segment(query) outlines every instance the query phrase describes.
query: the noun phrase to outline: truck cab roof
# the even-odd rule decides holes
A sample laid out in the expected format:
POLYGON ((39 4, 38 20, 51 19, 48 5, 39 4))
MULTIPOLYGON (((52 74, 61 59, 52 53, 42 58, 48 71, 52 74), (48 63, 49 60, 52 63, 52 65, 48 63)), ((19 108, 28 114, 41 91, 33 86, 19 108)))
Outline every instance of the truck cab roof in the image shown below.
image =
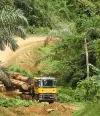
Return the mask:
POLYGON ((40 80, 38 79, 45 80, 55 80, 55 78, 53 77, 34 77, 34 79, 40 80))

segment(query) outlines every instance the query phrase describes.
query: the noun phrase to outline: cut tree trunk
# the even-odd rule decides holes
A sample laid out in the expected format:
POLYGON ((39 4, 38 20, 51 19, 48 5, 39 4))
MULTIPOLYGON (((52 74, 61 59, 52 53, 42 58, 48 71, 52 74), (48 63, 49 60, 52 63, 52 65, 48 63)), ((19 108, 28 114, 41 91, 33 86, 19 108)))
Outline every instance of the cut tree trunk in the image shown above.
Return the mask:
POLYGON ((12 85, 13 85, 24 90, 28 90, 30 87, 31 86, 27 83, 19 80, 11 79, 10 78, 12 85))
POLYGON ((29 78, 30 77, 26 77, 21 74, 17 73, 14 73, 12 76, 12 78, 18 80, 26 82, 29 78))

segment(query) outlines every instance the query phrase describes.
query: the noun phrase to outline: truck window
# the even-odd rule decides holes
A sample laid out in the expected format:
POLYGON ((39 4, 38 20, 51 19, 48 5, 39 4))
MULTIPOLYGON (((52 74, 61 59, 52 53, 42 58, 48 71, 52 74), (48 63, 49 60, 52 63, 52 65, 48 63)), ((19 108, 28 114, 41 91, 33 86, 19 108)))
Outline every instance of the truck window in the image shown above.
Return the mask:
POLYGON ((41 86, 46 87, 56 87, 56 81, 54 80, 42 80, 43 85, 41 86))

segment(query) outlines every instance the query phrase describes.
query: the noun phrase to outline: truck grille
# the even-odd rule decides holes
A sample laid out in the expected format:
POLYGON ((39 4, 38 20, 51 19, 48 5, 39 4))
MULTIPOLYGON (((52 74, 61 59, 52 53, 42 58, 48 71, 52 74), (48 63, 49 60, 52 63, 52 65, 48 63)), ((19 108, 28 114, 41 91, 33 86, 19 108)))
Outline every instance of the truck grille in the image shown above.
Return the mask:
POLYGON ((49 100, 56 99, 56 94, 41 94, 40 93, 39 98, 42 98, 44 100, 49 100))

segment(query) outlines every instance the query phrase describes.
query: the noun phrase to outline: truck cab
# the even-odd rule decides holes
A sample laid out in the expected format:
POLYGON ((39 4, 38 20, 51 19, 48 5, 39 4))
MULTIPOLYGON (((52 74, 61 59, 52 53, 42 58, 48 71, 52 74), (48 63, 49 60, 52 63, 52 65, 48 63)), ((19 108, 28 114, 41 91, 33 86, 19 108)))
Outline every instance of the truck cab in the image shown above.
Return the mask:
POLYGON ((40 101, 45 101, 51 103, 53 103, 56 99, 56 82, 57 82, 55 78, 47 77, 34 77, 33 81, 34 85, 33 83, 34 89, 35 99, 36 99, 40 101))

